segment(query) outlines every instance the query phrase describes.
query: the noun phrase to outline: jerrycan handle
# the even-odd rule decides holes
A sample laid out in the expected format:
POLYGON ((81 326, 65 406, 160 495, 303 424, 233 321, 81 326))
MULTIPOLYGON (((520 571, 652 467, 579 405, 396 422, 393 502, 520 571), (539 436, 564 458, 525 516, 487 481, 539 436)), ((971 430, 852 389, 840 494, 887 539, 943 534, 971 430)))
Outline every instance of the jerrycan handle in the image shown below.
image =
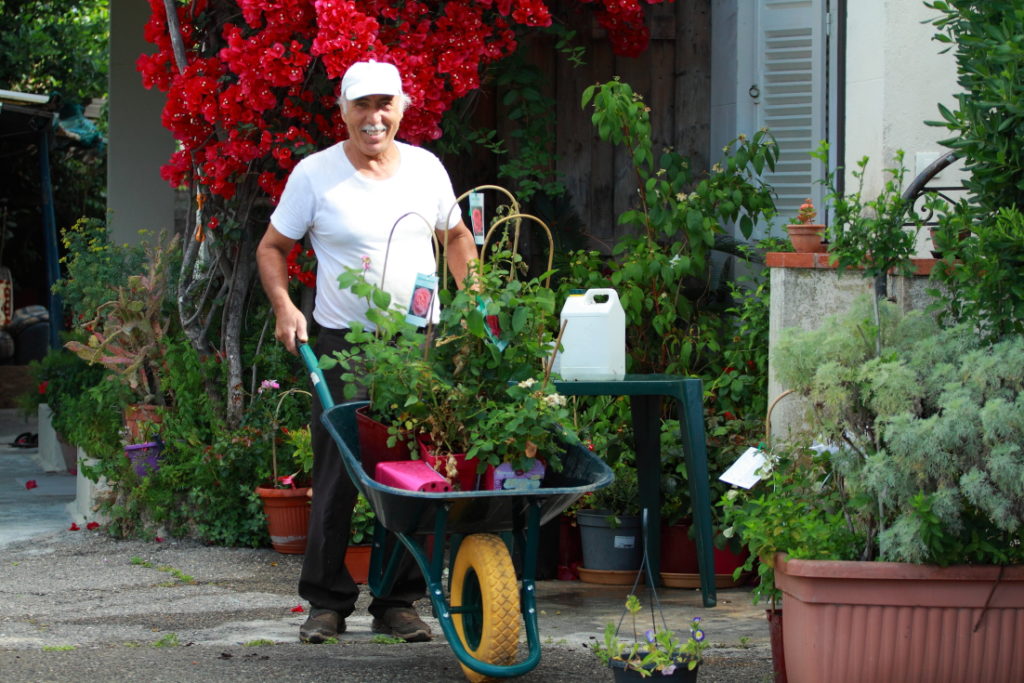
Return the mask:
POLYGON ((608 296, 608 301, 602 303, 613 304, 618 303, 618 297, 616 289, 606 288, 600 288, 596 289, 591 289, 587 290, 584 296, 587 304, 595 304, 595 296, 608 296))

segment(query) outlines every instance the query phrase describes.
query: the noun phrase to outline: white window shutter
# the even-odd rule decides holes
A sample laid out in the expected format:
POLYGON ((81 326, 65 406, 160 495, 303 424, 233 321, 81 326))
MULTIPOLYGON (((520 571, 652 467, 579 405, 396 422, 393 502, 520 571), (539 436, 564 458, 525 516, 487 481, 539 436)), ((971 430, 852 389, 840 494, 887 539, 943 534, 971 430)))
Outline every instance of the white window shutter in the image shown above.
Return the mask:
POLYGON ((765 180, 774 187, 779 218, 776 225, 783 225, 793 218, 804 199, 810 197, 821 208, 822 189, 816 181, 823 177, 823 165, 809 155, 823 139, 827 139, 826 25, 825 0, 757 0, 758 8, 756 23, 757 49, 754 56, 758 71, 757 128, 767 128, 779 144, 779 159, 774 172, 766 174, 765 180))

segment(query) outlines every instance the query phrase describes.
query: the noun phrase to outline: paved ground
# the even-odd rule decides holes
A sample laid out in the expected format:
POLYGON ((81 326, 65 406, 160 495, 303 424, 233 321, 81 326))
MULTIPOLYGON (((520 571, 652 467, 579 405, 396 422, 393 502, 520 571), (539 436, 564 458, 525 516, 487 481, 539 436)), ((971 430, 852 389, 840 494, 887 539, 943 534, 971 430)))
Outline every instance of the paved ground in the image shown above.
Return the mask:
MULTIPOLYGON (((209 547, 170 538, 161 543, 110 539, 100 529, 71 531, 68 504, 75 500, 74 475, 42 472, 32 450, 7 447, 17 434, 35 427, 8 411, 0 411, 0 680, 9 681, 233 681, 464 681, 452 651, 442 639, 422 644, 383 644, 373 642, 363 596, 339 644, 315 646, 298 644, 297 631, 308 606, 296 597, 295 588, 301 557, 281 555, 271 550, 209 547)), ((627 588, 544 580, 538 584, 539 625, 544 649, 540 665, 521 681, 577 681, 610 680, 610 676, 586 647, 602 632, 605 622, 619 618, 627 588)), ((670 627, 681 628, 695 615, 702 616, 712 645, 698 679, 702 682, 764 682, 772 679, 768 635, 762 608, 751 604, 748 589, 719 590, 719 606, 705 610, 696 590, 663 589, 658 592, 670 627)), ((439 634, 427 602, 420 609, 439 634)))

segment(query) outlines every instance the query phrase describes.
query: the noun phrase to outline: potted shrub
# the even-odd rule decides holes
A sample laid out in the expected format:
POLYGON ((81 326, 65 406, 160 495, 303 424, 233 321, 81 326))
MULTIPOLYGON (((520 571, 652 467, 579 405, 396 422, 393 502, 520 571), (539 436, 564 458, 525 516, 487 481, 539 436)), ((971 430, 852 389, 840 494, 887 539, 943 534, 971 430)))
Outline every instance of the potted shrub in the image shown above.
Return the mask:
MULTIPOLYGON (((762 580, 773 580, 785 607, 784 634, 787 675, 791 681, 941 679, 951 671, 968 671, 979 680, 1012 680, 1019 672, 1013 628, 1001 627, 1024 620, 1024 549, 1019 542, 1024 520, 1023 466, 1018 447, 1024 440, 1024 403, 1019 396, 1024 380, 1024 338, 1014 336, 983 346, 970 325, 940 330, 934 320, 921 314, 902 315, 886 302, 879 307, 881 326, 875 329, 866 301, 846 316, 830 319, 819 331, 787 331, 774 354, 781 380, 810 400, 809 431, 822 445, 814 450, 792 446, 776 457, 766 481, 747 493, 731 492, 722 502, 733 529, 763 561, 762 580), (875 339, 881 339, 882 353, 875 352, 875 339)), ((774 584, 762 583, 761 595, 774 584)))
POLYGON ((167 309, 168 284, 178 239, 174 234, 168 239, 145 245, 144 273, 129 275, 124 283, 112 287, 113 297, 98 304, 93 319, 76 323, 88 336, 85 342, 73 340, 66 342, 65 347, 88 362, 102 365, 109 370, 114 378, 128 386, 134 397, 133 403, 124 408, 129 443, 142 443, 154 435, 153 424, 159 420, 156 408, 166 403, 160 380, 167 336, 170 330, 172 318, 167 309))
POLYGON ((812 200, 808 197, 799 209, 794 222, 786 226, 789 237, 795 251, 799 253, 823 253, 827 251, 827 245, 825 241, 825 225, 821 223, 815 223, 816 213, 812 200))
POLYGON ((620 585, 631 585, 643 558, 643 549, 641 519, 641 507, 636 469, 632 462, 626 459, 621 459, 612 466, 615 479, 609 486, 594 491, 584 502, 588 507, 576 511, 576 520, 579 525, 583 563, 579 570, 581 581, 620 585))
POLYGON ((606 624, 603 641, 591 648, 595 655, 606 665, 612 668, 615 681, 641 680, 655 675, 658 680, 686 682, 696 682, 706 638, 699 616, 691 620, 689 637, 682 641, 667 625, 662 614, 662 626, 658 625, 652 610, 652 628, 644 630, 641 636, 638 615, 642 608, 638 596, 630 594, 627 598, 624 609, 629 613, 633 637, 631 642, 621 640, 618 634, 620 622, 610 621, 606 624))
POLYGON ((362 494, 358 494, 351 521, 349 541, 345 557, 345 564, 355 583, 367 583, 368 579, 370 558, 376 517, 375 513, 367 500, 362 494))
MULTIPOLYGON (((271 475, 269 481, 255 488, 255 492, 261 501, 272 546, 279 552, 286 554, 301 554, 305 552, 312 491, 310 477, 312 470, 313 456, 309 426, 285 431, 285 445, 289 453, 286 467, 280 470, 277 452, 282 408, 289 397, 297 394, 309 397, 309 392, 295 388, 288 389, 279 395, 270 394, 272 390, 280 387, 275 380, 265 380, 262 384, 260 393, 276 398, 269 436, 271 448, 271 475)), ((260 411, 258 406, 250 409, 260 411)))

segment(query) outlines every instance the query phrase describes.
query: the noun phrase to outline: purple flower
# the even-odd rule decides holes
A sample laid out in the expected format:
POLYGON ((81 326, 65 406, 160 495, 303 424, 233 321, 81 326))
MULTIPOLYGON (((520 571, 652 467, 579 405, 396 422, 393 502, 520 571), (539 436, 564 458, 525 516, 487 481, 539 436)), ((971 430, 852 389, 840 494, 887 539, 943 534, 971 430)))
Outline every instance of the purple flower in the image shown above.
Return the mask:
POLYGON ((267 379, 262 381, 257 393, 262 393, 266 390, 273 389, 279 389, 280 386, 277 380, 271 379, 267 379))
POLYGON ((694 629, 692 632, 693 639, 697 642, 702 642, 705 638, 705 634, 703 630, 699 629, 694 629))
POLYGON ((669 676, 673 675, 676 669, 676 665, 673 664, 661 670, 661 675, 665 676, 669 676))
POLYGON ((645 637, 648 643, 655 643, 655 633, 653 629, 649 629, 645 631, 645 637))

